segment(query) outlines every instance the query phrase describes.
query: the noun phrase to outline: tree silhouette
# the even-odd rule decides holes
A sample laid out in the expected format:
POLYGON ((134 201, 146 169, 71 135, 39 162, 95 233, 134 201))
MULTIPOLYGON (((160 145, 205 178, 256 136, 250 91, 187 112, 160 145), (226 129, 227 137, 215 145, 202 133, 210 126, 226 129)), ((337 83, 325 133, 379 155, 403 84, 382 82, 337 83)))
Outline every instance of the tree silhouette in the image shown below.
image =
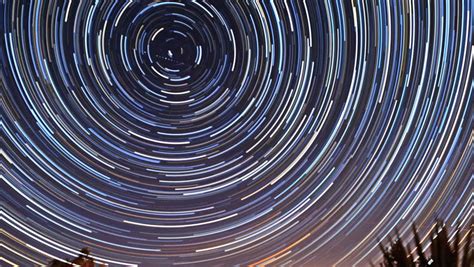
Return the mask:
POLYGON ((87 248, 82 248, 80 251, 81 254, 79 256, 72 260, 66 259, 65 262, 55 259, 54 259, 49 262, 48 266, 53 267, 70 267, 80 265, 78 266, 85 267, 94 267, 95 265, 94 259, 90 256, 90 249, 86 247, 87 248))
POLYGON ((379 266, 388 267, 424 267, 428 266, 433 267, 474 267, 474 255, 471 244, 472 238, 472 224, 464 244, 464 249, 460 248, 460 232, 458 226, 454 238, 452 247, 449 241, 447 227, 440 221, 438 221, 430 234, 430 257, 426 256, 421 243, 416 226, 413 224, 412 228, 414 236, 415 248, 417 257, 412 256, 412 251, 409 245, 405 246, 396 230, 396 238, 394 241, 389 235, 389 247, 387 248, 380 244, 379 246, 383 254, 383 261, 379 266))

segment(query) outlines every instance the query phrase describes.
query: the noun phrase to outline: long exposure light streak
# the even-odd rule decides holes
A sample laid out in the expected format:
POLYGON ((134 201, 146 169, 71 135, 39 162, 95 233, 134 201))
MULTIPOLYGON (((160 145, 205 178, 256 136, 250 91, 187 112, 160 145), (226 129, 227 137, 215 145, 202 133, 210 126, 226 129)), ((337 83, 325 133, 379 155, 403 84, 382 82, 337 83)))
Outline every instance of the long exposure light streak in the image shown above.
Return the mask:
POLYGON ((364 266, 380 257, 377 243, 398 228, 402 236, 410 237, 410 224, 415 221, 426 234, 436 218, 444 218, 450 228, 459 222, 462 230, 472 224, 473 204, 474 5, 473 1, 318 1, 314 0, 220 1, 4 0, 0 2, 0 144, 1 256, 6 264, 32 265, 75 256, 81 247, 90 247, 97 261, 114 265, 165 266, 171 265, 220 266, 262 264, 282 266, 364 266))

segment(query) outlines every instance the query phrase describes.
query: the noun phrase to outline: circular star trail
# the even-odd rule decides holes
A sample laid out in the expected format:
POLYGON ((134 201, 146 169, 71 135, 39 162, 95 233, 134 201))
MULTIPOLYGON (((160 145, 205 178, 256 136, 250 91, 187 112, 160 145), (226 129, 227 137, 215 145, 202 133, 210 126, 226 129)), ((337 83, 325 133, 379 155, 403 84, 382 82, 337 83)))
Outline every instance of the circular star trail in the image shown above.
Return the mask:
POLYGON ((474 13, 472 1, 300 1, 125 1, 9 0, 0 2, 0 65, 1 193, 6 260, 20 264, 43 263, 49 258, 73 257, 81 247, 90 247, 97 261, 117 265, 187 265, 200 266, 250 264, 297 266, 363 265, 379 257, 377 242, 397 229, 406 237, 414 220, 426 234, 436 217, 445 218, 450 228, 459 222, 462 228, 471 225, 473 176, 473 66, 474 58, 473 41, 474 13))

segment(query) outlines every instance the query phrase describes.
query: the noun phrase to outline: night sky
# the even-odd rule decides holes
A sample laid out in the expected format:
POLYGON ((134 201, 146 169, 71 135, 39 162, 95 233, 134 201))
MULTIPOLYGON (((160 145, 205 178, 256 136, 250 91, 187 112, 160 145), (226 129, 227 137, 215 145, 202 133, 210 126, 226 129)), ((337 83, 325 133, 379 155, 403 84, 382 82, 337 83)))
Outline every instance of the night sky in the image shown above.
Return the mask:
POLYGON ((377 244, 398 229, 404 240, 411 240, 411 223, 416 223, 424 240, 437 217, 444 219, 450 230, 458 223, 465 230, 472 224, 474 176, 474 49, 473 44, 474 2, 469 0, 449 1, 325 1, 321 0, 229 1, 146 1, 0 0, 0 198, 2 209, 0 255, 6 259, 0 265, 16 263, 22 266, 45 263, 52 258, 74 258, 82 247, 89 247, 97 261, 116 266, 217 266, 260 264, 284 266, 364 266, 381 258, 377 244))

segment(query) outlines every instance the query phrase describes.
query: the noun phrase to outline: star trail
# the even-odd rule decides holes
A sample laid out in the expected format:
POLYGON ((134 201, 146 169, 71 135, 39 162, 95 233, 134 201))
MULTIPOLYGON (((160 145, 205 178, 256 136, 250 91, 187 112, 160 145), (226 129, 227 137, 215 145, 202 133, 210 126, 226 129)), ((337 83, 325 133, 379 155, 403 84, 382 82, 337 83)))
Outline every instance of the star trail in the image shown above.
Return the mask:
POLYGON ((473 42, 474 2, 470 0, 450 1, 325 1, 321 0, 217 1, 0 0, 0 100, 1 254, 7 264, 44 264, 50 259, 73 258, 82 247, 89 247, 96 261, 114 266, 207 266, 256 265, 301 266, 362 266, 381 258, 377 244, 398 228, 402 236, 410 237, 410 224, 415 221, 426 234, 436 218, 444 218, 448 226, 465 229, 473 223, 474 55, 473 42))

